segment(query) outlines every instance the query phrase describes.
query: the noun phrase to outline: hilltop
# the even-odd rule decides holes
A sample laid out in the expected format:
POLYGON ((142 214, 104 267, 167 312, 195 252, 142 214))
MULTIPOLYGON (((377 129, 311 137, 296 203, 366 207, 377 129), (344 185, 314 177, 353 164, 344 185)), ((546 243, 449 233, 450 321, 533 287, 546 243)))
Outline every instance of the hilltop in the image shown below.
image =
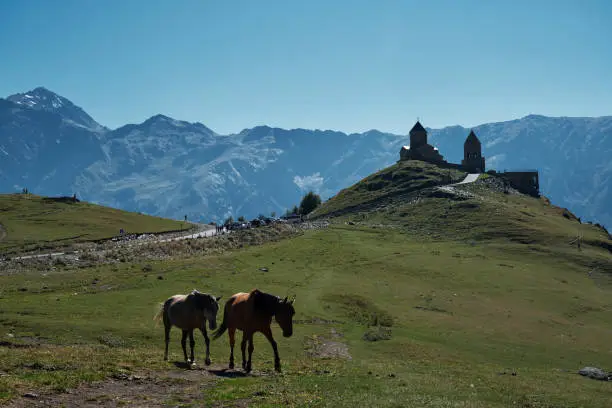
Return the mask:
POLYGON ((420 190, 439 185, 451 184, 459 181, 465 177, 467 173, 457 169, 445 168, 422 161, 413 161, 402 161, 368 176, 351 186, 341 190, 328 200, 311 215, 312 218, 325 217, 335 217, 353 213, 372 212, 387 208, 395 203, 403 203, 420 190))
POLYGON ((185 224, 178 221, 134 213, 80 201, 76 202, 70 197, 46 197, 30 194, 0 194, 0 250, 5 254, 20 251, 56 247, 79 242, 98 240, 112 237, 118 235, 121 228, 127 233, 144 233, 165 232, 186 228, 185 224))

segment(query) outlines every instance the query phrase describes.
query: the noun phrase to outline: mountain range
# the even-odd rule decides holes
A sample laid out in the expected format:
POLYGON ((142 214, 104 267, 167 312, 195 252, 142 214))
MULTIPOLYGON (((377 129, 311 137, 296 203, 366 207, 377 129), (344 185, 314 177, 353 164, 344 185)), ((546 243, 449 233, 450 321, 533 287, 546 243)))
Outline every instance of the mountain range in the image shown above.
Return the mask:
MULTIPOLYGON (((262 126, 246 129, 236 134, 220 135, 202 124, 185 122, 162 115, 156 115, 139 124, 129 124, 116 129, 110 129, 98 123, 79 106, 47 89, 40 87, 33 90, 0 99, 0 192, 15 192, 24 188, 41 195, 76 195, 81 199, 122 209, 178 219, 185 217, 195 221, 219 221, 230 215, 252 217, 260 214, 281 213, 295 204, 306 191, 315 190, 325 199, 376 171, 398 161, 401 146, 409 144, 409 137, 374 130, 350 134, 329 130, 285 129, 262 126)), ((566 207, 585 220, 612 226, 612 117, 552 117, 530 115, 520 119, 480 125, 472 128, 481 140, 488 167, 499 170, 536 169, 540 170, 540 191, 556 204, 566 207)), ((459 163, 463 155, 463 143, 470 129, 458 125, 439 129, 428 129, 430 143, 436 146, 449 162, 459 163)), ((407 130, 413 125, 407 121, 407 130)))

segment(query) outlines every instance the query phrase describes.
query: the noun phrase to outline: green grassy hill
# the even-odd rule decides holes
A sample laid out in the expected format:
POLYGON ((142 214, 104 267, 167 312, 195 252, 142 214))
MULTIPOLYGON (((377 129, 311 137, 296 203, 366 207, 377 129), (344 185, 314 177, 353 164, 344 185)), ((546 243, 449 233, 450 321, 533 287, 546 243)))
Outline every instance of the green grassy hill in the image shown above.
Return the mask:
POLYGON ((40 248, 46 248, 78 242, 109 238, 119 234, 121 227, 128 233, 159 232, 181 229, 181 222, 157 217, 147 216, 83 202, 76 202, 27 194, 5 194, 0 196, 0 251, 9 253, 18 250, 24 250, 40 248))
MULTIPOLYGON (((112 402, 119 405, 242 406, 523 407, 610 407, 612 384, 583 378, 576 371, 586 365, 611 370, 612 262, 609 236, 600 228, 582 223, 544 199, 502 193, 494 177, 448 191, 432 188, 443 181, 444 171, 422 163, 403 163, 389 168, 404 175, 374 189, 358 184, 340 193, 317 210, 318 217, 339 214, 326 229, 308 230, 296 237, 212 256, 185 255, 177 249, 175 259, 147 263, 129 262, 83 268, 65 268, 49 274, 34 271, 0 277, 0 375, 0 401, 14 399, 33 390, 57 405, 112 402), (182 368, 179 330, 173 328, 169 362, 163 362, 163 330, 151 320, 158 304, 174 294, 197 289, 225 297, 255 287, 282 296, 296 294, 294 337, 283 339, 277 325, 273 325, 284 373, 274 374, 271 348, 262 335, 255 335, 254 375, 226 372, 229 353, 227 335, 212 343, 213 367, 182 368), (99 380, 103 384, 62 395, 62 391, 99 380), (111 387, 130 374, 140 379, 123 383, 127 393, 111 387), (569 242, 581 233, 581 247, 569 242), (410 180, 414 167, 417 180, 410 180)), ((203 340, 196 337, 196 359, 203 363, 203 340)), ((376 183, 389 177, 385 169, 364 181, 376 183)), ((240 334, 235 351, 240 366, 240 334)), ((223 239, 241 240, 240 232, 223 239)))
POLYGON ((435 187, 462 179, 465 173, 438 167, 418 160, 398 163, 371 176, 342 191, 326 202, 311 215, 312 219, 332 217, 337 223, 347 221, 366 226, 386 226, 396 228, 421 240, 476 242, 482 245, 492 245, 509 250, 529 250, 552 255, 574 256, 578 251, 579 236, 581 259, 590 259, 589 263, 596 266, 601 264, 607 269, 612 243, 609 235, 603 228, 587 223, 583 223, 566 209, 555 206, 545 197, 536 198, 516 193, 506 193, 503 182, 500 178, 486 174, 474 183, 454 186, 450 191, 435 187))
POLYGON ((402 161, 369 176, 352 186, 342 190, 328 201, 314 213, 312 217, 337 217, 342 215, 364 211, 373 211, 392 202, 401 201, 422 189, 429 187, 457 182, 464 178, 467 173, 455 169, 443 168, 422 161, 402 161))

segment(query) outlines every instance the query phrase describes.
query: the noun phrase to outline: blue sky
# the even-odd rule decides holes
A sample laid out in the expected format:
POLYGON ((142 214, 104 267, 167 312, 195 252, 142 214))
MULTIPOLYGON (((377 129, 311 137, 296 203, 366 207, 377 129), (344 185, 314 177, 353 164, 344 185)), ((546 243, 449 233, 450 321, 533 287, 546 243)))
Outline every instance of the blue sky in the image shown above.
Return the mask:
POLYGON ((458 124, 468 126, 517 118, 532 113, 556 116, 599 116, 612 114, 612 1, 589 0, 478 1, 474 0, 436 1, 315 1, 188 1, 5 0, 0 2, 0 97, 43 85, 80 105, 99 122, 112 128, 128 123, 138 123, 159 112, 183 120, 202 122, 221 134, 263 124, 288 128, 332 129, 350 132, 375 129, 406 134, 418 116, 430 128, 458 124))

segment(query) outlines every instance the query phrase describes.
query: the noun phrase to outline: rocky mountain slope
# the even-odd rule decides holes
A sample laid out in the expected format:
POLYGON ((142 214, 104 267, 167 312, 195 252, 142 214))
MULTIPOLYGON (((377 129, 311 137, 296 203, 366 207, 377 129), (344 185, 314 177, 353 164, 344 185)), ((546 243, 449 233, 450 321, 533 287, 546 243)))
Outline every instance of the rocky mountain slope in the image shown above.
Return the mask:
MULTIPOLYGON (((158 115, 138 124, 130 124, 114 130, 106 129, 70 101, 43 88, 0 99, 0 191, 13 192, 25 187, 38 194, 53 195, 77 193, 81 199, 134 211, 182 219, 184 215, 195 221, 219 220, 229 215, 253 217, 260 213, 281 212, 299 201, 302 194, 312 188, 325 198, 398 160, 400 147, 408 142, 408 137, 373 130, 356 134, 325 130, 283 129, 260 126, 230 135, 220 135, 200 123, 189 123, 158 115)), ((521 119, 483 125, 473 128, 482 142, 488 168, 504 169, 539 168, 542 193, 586 219, 612 226, 612 160, 612 117, 590 118, 554 118, 532 115, 521 119)), ((448 161, 459 162, 462 156, 463 142, 470 129, 455 126, 441 129, 429 129, 431 143, 436 145, 448 161)))

